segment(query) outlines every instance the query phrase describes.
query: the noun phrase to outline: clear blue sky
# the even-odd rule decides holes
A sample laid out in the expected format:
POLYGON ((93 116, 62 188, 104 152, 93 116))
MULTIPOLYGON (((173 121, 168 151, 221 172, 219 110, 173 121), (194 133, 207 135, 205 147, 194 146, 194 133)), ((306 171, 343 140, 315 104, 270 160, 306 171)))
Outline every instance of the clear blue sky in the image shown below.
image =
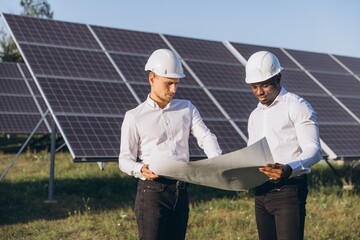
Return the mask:
MULTIPOLYGON (((266 0, 145 0, 48 0, 54 13, 54 19, 134 30, 221 41, 227 40, 236 42, 316 52, 337 54, 347 56, 360 57, 360 0, 354 0, 266 0)), ((0 0, 0 12, 17 14, 21 13, 20 0, 0 0)))

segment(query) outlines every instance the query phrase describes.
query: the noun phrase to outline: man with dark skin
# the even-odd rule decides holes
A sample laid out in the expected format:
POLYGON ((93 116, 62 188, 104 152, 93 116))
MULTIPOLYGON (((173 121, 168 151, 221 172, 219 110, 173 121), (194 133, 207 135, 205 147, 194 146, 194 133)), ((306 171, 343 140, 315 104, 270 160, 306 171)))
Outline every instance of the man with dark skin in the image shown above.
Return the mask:
POLYGON ((259 101, 258 105, 251 114, 248 121, 249 145, 266 136, 275 163, 265 165, 258 169, 268 177, 269 181, 255 188, 255 213, 259 237, 260 240, 286 239, 290 240, 303 239, 304 235, 304 227, 306 211, 305 207, 308 190, 307 185, 307 175, 310 171, 312 165, 318 162, 321 158, 321 150, 318 125, 315 112, 307 101, 300 97, 287 91, 281 84, 281 74, 282 68, 276 56, 267 51, 260 51, 253 54, 246 63, 246 83, 250 84, 252 92, 259 101))

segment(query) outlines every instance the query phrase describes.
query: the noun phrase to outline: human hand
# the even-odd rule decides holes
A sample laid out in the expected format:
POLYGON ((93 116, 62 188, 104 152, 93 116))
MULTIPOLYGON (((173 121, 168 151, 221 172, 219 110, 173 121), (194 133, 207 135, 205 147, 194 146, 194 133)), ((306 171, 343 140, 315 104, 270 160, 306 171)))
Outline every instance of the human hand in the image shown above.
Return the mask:
POLYGON ((259 171, 264 173, 270 180, 277 181, 281 179, 285 179, 289 178, 292 172, 292 168, 288 165, 286 165, 278 163, 268 163, 264 165, 264 167, 259 168, 259 171))
POLYGON ((143 166, 140 171, 145 178, 149 180, 152 180, 159 177, 158 175, 157 175, 149 169, 149 165, 147 164, 143 165, 143 166))

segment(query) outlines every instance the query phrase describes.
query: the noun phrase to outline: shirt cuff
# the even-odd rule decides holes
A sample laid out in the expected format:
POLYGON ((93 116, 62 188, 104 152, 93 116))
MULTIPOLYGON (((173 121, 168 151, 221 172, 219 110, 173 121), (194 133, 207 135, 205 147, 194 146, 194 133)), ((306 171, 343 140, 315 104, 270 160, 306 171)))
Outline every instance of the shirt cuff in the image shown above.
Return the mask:
POLYGON ((295 161, 287 164, 292 168, 292 173, 290 177, 290 178, 292 177, 299 176, 303 174, 307 174, 311 172, 311 169, 309 168, 304 168, 302 164, 301 164, 299 160, 295 161))
POLYGON ((147 179, 142 175, 141 171, 141 167, 142 168, 144 164, 140 163, 137 163, 134 167, 131 175, 132 175, 137 178, 139 178, 143 180, 147 179))

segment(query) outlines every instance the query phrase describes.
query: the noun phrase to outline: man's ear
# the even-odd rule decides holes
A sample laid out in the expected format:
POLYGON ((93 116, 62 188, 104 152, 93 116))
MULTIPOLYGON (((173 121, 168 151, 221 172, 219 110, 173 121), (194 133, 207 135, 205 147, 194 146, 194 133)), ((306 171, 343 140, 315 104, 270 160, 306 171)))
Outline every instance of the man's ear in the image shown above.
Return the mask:
POLYGON ((156 75, 152 72, 149 72, 149 82, 152 87, 154 84, 155 79, 156 75))

